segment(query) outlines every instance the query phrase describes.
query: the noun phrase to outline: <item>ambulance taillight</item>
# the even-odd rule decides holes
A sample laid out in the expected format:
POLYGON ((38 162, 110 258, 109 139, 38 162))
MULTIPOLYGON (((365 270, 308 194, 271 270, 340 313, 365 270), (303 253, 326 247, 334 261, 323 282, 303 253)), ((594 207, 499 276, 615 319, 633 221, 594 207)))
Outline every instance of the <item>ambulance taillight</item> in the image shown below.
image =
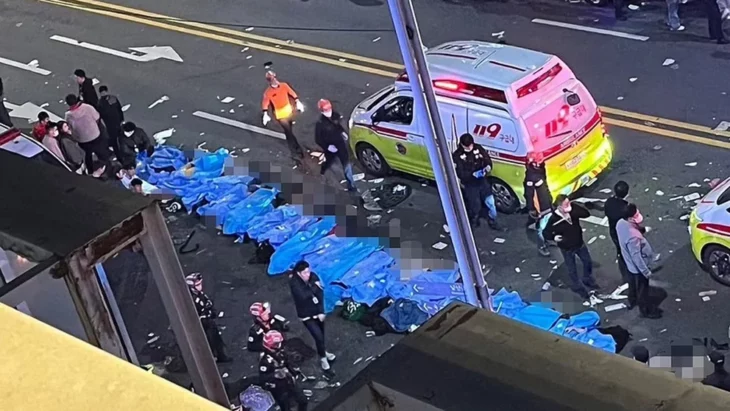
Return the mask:
POLYGON ((562 66, 559 64, 557 64, 549 70, 530 82, 524 86, 520 87, 516 92, 518 98, 524 97, 539 90, 543 86, 550 82, 553 78, 557 77, 562 70, 562 66))

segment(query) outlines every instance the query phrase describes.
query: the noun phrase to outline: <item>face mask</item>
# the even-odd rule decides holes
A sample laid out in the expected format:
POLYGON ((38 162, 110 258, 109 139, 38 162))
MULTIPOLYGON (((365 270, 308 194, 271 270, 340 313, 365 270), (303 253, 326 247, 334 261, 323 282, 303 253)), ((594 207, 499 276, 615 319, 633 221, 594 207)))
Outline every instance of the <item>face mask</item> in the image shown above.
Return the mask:
POLYGON ((634 223, 639 224, 641 224, 643 221, 643 215, 639 212, 637 212, 637 213, 633 218, 634 223))
POLYGON ((471 146, 462 146, 464 150, 464 151, 469 152, 471 152, 473 148, 473 145, 469 145, 471 146))
POLYGON ((331 118, 332 114, 332 111, 325 111, 321 113, 323 114, 323 115, 328 118, 331 118))
POLYGON ((124 132, 125 136, 130 137, 133 135, 134 131, 128 132, 124 131, 126 132, 124 132))
POLYGON ((569 205, 568 206, 563 208, 564 213, 568 214, 569 213, 572 211, 572 207, 573 206, 569 205))

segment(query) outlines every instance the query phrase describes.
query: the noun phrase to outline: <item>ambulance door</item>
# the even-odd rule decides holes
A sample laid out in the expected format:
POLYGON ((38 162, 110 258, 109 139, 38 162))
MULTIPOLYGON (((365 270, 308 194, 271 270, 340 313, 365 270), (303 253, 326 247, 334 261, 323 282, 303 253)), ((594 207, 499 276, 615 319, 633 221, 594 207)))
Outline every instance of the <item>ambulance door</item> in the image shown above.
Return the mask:
POLYGON ((428 160, 423 140, 423 136, 414 117, 414 101, 410 91, 400 91, 382 104, 373 114, 373 130, 377 133, 379 142, 377 148, 391 168, 411 174, 422 175, 423 163, 428 160))
MULTIPOLYGON (((457 149, 459 142, 459 137, 464 134, 469 132, 467 117, 467 103, 462 101, 448 98, 439 97, 438 102, 439 112, 444 133, 448 142, 449 150, 452 154, 457 149)), ((428 167, 431 173, 433 172, 429 161, 428 167)), ((427 152, 427 160, 429 160, 427 152)))
POLYGON ((468 108, 468 127, 476 142, 487 149, 494 164, 491 176, 501 181, 493 184, 495 198, 501 211, 514 212, 519 207, 523 190, 524 170, 524 158, 526 150, 526 144, 519 136, 517 127, 508 112, 495 108, 469 103, 468 108))

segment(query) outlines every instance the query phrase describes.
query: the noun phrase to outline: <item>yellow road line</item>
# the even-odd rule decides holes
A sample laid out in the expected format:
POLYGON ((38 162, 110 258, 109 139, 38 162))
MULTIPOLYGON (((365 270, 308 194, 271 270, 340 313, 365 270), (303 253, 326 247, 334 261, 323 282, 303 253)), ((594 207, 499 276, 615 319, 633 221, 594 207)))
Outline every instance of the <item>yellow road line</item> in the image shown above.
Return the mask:
POLYGON ((235 36, 278 45, 292 49, 297 49, 340 58, 401 70, 405 67, 400 64, 339 51, 302 44, 289 42, 271 37, 254 34, 237 30, 223 28, 213 25, 189 21, 179 18, 145 11, 128 7, 103 2, 94 0, 73 0, 77 3, 92 5, 152 18, 171 20, 178 24, 184 25, 218 33, 231 35, 235 36))
MULTIPOLYGON (((390 78, 394 78, 398 73, 292 50, 297 49, 390 68, 403 69, 402 65, 386 61, 323 48, 288 42, 282 40, 185 20, 178 18, 94 0, 72 0, 73 3, 62 0, 37 0, 41 2, 84 11, 177 32, 274 53, 308 60, 390 78), (210 32, 225 34, 269 43, 287 48, 285 49, 236 39, 210 32), (143 16, 156 19, 163 19, 177 24, 170 24, 136 16, 143 16), (189 29, 178 25, 200 28, 207 31, 189 29), (116 11, 103 10, 96 7, 101 7, 116 11)), ((605 123, 648 133, 723 148, 730 149, 730 144, 716 140, 610 118, 604 116, 605 123)), ((637 120, 648 121, 667 126, 685 129, 730 138, 730 132, 719 131, 703 126, 601 106, 602 113, 621 116, 637 120)))
POLYGON ((613 125, 620 127, 671 138, 698 143, 719 148, 730 149, 730 143, 707 138, 700 137, 684 133, 652 127, 644 125, 616 119, 604 117, 603 119, 606 124, 613 125))
POLYGON ((730 132, 711 129, 710 127, 702 126, 664 118, 641 114, 607 107, 601 107, 601 111, 605 114, 611 114, 660 124, 668 126, 686 129, 715 135, 723 137, 730 137, 730 132))
POLYGON ((84 11, 106 16, 138 23, 163 29, 205 38, 218 41, 284 55, 331 65, 376 75, 394 78, 398 74, 379 69, 341 61, 304 53, 251 42, 186 28, 170 24, 145 19, 120 13, 90 8, 69 3, 52 0, 37 0, 41 2, 84 11))

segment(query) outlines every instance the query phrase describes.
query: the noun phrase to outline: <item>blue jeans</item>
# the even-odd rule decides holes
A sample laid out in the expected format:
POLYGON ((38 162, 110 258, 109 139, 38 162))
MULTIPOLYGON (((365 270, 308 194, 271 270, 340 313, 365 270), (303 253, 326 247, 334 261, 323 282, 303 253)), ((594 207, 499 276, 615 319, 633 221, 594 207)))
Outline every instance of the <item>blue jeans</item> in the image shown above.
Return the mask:
POLYGON ((544 231, 546 227, 550 217, 553 213, 548 213, 539 219, 535 224, 537 232, 538 240, 538 245, 540 249, 546 246, 546 242, 544 236, 544 231))
POLYGON ((680 0, 666 0, 667 8, 667 25, 672 29, 676 29, 680 27, 681 23, 680 19, 678 15, 679 4, 680 0))
POLYGON ((569 276, 572 283, 571 289, 582 296, 587 298, 587 293, 584 287, 593 288, 596 284, 592 274, 593 266, 592 259, 586 244, 575 250, 561 250, 568 273, 569 276), (583 276, 582 281, 579 281, 576 263, 576 257, 581 260, 583 267, 583 276))
POLYGON ((488 195, 484 200, 484 202, 487 208, 490 221, 496 221, 497 215, 497 210, 495 200, 493 195, 488 195))
POLYGON ((345 178, 348 184, 348 189, 355 189, 355 185, 354 181, 352 165, 350 162, 345 163, 343 166, 345 178))

